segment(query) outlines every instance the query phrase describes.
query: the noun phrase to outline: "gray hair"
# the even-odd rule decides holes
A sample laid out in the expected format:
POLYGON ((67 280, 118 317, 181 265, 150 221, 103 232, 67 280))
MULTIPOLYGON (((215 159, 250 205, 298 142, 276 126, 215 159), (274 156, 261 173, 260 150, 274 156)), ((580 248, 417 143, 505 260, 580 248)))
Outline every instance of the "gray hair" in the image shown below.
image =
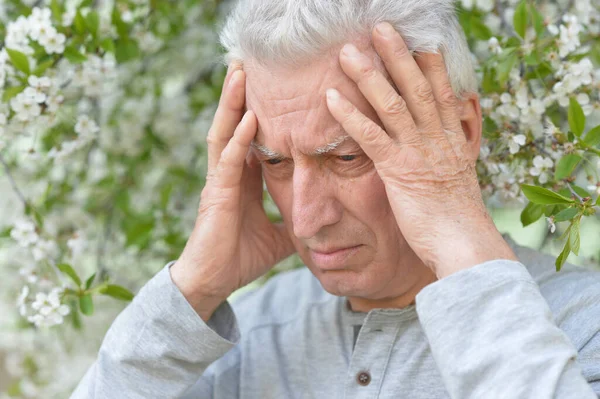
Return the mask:
POLYGON ((381 21, 388 21, 400 32, 411 52, 441 52, 444 57, 452 88, 460 99, 463 93, 478 91, 477 80, 465 35, 458 21, 453 0, 239 0, 227 17, 220 34, 220 42, 226 51, 221 61, 227 65, 233 61, 254 60, 264 66, 275 65, 293 68, 304 65, 329 53, 331 49, 358 37, 369 37, 374 26, 381 21))

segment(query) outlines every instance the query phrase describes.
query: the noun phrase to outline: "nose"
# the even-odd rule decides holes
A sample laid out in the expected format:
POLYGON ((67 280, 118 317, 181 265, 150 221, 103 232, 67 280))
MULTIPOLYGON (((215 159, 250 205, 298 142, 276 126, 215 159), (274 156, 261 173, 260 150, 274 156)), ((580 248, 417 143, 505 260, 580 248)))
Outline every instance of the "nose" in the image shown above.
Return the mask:
POLYGON ((308 239, 315 236, 323 227, 337 223, 341 218, 343 211, 342 205, 337 199, 335 195, 335 187, 324 172, 312 165, 310 166, 296 166, 294 170, 293 179, 293 199, 292 218, 294 235, 300 239, 308 239))

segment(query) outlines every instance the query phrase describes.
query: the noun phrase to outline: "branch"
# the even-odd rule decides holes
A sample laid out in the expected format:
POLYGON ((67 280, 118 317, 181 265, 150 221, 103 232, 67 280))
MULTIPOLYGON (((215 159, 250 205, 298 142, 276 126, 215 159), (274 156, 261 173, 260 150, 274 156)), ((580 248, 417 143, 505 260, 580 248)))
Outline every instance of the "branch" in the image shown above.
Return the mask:
POLYGON ((17 195, 25 207, 26 210, 29 206, 29 204, 20 190, 17 185, 15 180, 12 175, 9 165, 6 162, 1 153, 0 154, 0 162, 3 166, 6 174, 9 180, 14 191, 17 195))
POLYGON ((567 186, 569 189, 572 195, 573 195, 582 203, 584 202, 583 198, 575 192, 570 184, 570 183, 567 182, 567 186))

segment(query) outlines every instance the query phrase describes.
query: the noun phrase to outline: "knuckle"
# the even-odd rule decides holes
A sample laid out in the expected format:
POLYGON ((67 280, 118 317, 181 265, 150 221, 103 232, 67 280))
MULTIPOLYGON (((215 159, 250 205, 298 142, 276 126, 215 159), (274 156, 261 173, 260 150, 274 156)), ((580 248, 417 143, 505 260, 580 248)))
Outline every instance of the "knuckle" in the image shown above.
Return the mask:
POLYGON ((409 50, 407 46, 403 44, 395 44, 392 50, 392 56, 396 58, 400 58, 405 57, 410 54, 409 50))
POLYGON ((372 64, 370 65, 361 67, 360 70, 360 80, 367 81, 365 82, 373 81, 377 76, 379 72, 375 69, 375 68, 372 64))
POLYGON ((385 113, 392 115, 401 115, 406 113, 407 109, 406 103, 400 96, 395 93, 390 93, 385 97, 383 104, 383 109, 385 113))
POLYGON ((424 104, 434 103, 435 101, 431 85, 426 81, 418 84, 415 90, 415 95, 418 101, 424 104))
POLYGON ((449 84, 445 84, 441 89, 439 94, 440 98, 440 104, 443 106, 452 108, 456 107, 458 103, 458 99, 454 92, 452 88, 449 84))
POLYGON ((377 125, 370 121, 366 120, 361 123, 361 131, 363 131, 364 140, 369 144, 372 144, 378 141, 381 129, 377 125))

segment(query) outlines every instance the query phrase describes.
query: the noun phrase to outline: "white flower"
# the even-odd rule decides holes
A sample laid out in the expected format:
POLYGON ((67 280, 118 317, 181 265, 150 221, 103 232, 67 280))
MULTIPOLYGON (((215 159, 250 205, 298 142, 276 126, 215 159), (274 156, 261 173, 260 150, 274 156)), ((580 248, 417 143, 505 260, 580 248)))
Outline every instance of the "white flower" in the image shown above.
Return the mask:
POLYGON ((513 136, 509 142, 509 149, 511 154, 515 154, 519 151, 520 147, 521 146, 525 145, 526 141, 526 136, 522 134, 518 134, 518 135, 513 136))
POLYGON ((38 236, 36 232, 34 223, 28 220, 22 219, 16 221, 12 230, 11 231, 11 237, 16 241, 23 247, 35 244, 38 240, 38 236))
POLYGON ((87 115, 84 114, 79 116, 77 122, 75 126, 75 131, 81 138, 85 140, 94 138, 96 134, 100 130, 98 126, 94 120, 90 119, 87 115))
POLYGON ((493 37, 488 40, 488 47, 489 51, 493 54, 498 54, 502 53, 502 49, 497 38, 495 37, 493 37))
POLYGON ((64 290, 60 288, 53 288, 49 294, 47 294, 40 292, 36 294, 35 301, 31 304, 31 308, 39 313, 28 317, 28 321, 34 323, 37 327, 58 325, 63 323, 64 317, 69 314, 70 308, 66 305, 61 305, 60 300, 60 296, 64 290))
POLYGON ((56 53, 60 54, 64 52, 65 46, 66 37, 63 33, 58 33, 55 28, 52 27, 45 35, 40 35, 39 42, 44 48, 48 54, 56 53))
POLYGON ((19 121, 26 122, 30 121, 41 114, 41 108, 38 104, 35 98, 30 95, 30 93, 22 92, 15 97, 11 99, 10 103, 11 107, 16 113, 16 117, 19 121))
POLYGON ((551 233, 554 233, 556 229, 556 226, 554 222, 554 217, 552 216, 553 217, 548 217, 546 218, 549 225, 549 229, 551 233))
POLYGON ((24 280, 28 283, 30 284, 34 284, 38 282, 38 278, 37 271, 35 267, 30 265, 30 266, 23 267, 19 269, 19 273, 24 280))
POLYGON ((17 306, 19 310, 19 312, 22 317, 26 317, 27 313, 27 310, 26 301, 30 291, 29 286, 25 285, 22 289, 20 294, 17 300, 17 306))
POLYGON ((544 157, 540 155, 536 155, 533 160, 534 165, 529 171, 532 176, 538 176, 539 182, 544 185, 548 180, 548 176, 545 170, 553 167, 554 163, 552 159, 548 157, 544 157))
POLYGON ((46 103, 48 108, 46 110, 50 113, 56 113, 60 106, 63 102, 65 98, 61 95, 54 95, 56 96, 51 96, 47 99, 46 103))
POLYGON ((493 10, 495 5, 495 1, 493 0, 476 0, 476 4, 479 9, 487 13, 493 10))

